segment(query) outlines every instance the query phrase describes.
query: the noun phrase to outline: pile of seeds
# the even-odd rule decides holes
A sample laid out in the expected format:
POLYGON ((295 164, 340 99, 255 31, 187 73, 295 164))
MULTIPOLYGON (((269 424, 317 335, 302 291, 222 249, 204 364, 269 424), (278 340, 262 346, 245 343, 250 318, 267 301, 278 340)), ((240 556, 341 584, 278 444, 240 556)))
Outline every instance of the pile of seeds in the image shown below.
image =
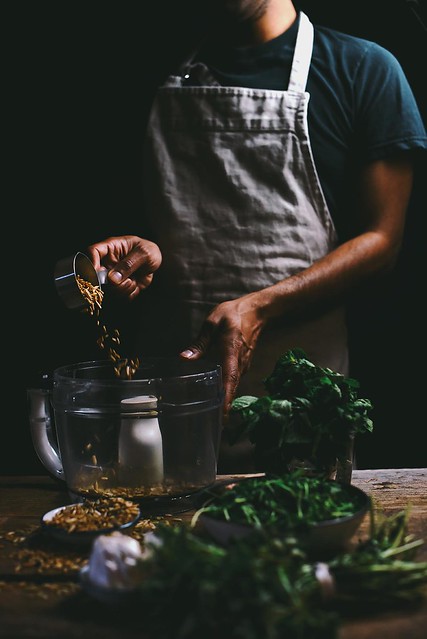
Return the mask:
POLYGON ((132 379, 139 367, 140 363, 139 358, 124 358, 118 353, 117 349, 120 344, 120 337, 119 332, 116 328, 111 332, 107 329, 106 325, 101 322, 101 312, 104 293, 102 289, 99 285, 94 285, 77 274, 76 279, 79 289, 87 304, 85 311, 95 318, 100 335, 97 341, 98 346, 107 352, 108 358, 115 364, 114 369, 116 377, 127 379, 132 379))
POLYGON ((88 312, 92 315, 99 314, 102 307, 102 304, 104 293, 102 289, 99 285, 94 285, 80 276, 76 274, 76 279, 78 287, 88 306, 88 312))
POLYGON ((101 499, 91 502, 86 502, 74 504, 57 512, 51 519, 44 522, 50 526, 56 526, 70 533, 92 531, 102 529, 111 529, 128 523, 136 519, 139 514, 139 508, 137 504, 131 501, 119 497, 114 499, 101 499))

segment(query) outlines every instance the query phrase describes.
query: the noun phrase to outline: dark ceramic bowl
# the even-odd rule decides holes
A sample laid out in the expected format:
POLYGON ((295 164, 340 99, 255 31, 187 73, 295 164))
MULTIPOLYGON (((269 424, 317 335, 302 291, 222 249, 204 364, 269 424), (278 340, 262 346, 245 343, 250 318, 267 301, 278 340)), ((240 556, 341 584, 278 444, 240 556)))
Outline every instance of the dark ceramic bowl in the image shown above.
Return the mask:
MULTIPOLYGON (((351 539, 362 523, 370 508, 371 502, 370 498, 364 491, 351 484, 339 484, 349 499, 357 503, 357 509, 352 515, 317 522, 308 526, 295 529, 289 529, 289 534, 300 538, 307 550, 313 555, 330 555, 346 549, 351 539)), ((202 513, 199 518, 199 522, 210 536, 218 543, 222 545, 227 545, 235 539, 240 539, 257 531, 254 526, 234 521, 227 521, 202 513)), ((216 493, 219 497, 227 487, 226 483, 210 490, 209 495, 205 493, 205 504, 214 502, 216 493)), ((275 534, 288 534, 285 525, 282 532, 271 531, 275 534)), ((270 528, 266 525, 260 529, 265 533, 270 528)), ((249 477, 238 481, 250 481, 249 477)), ((235 479, 228 484, 235 484, 235 479)), ((203 507, 202 501, 199 507, 203 507)))
POLYGON ((118 525, 101 527, 99 529, 87 531, 82 530, 70 532, 65 528, 50 523, 54 516, 58 513, 75 507, 77 504, 69 504, 52 510, 47 512, 42 516, 41 521, 42 531, 58 541, 80 545, 90 545, 97 536, 105 534, 109 534, 115 531, 124 531, 135 525, 141 517, 141 511, 139 510, 137 516, 125 523, 118 525))

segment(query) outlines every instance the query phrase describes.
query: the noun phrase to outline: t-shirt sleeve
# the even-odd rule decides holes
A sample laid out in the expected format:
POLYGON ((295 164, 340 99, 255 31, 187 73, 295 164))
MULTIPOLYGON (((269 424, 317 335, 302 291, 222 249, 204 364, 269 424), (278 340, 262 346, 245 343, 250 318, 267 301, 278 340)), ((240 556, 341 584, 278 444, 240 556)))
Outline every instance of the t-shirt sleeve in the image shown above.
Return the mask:
POLYGON ((354 78, 355 122, 355 139, 364 160, 374 160, 383 159, 397 152, 420 149, 427 149, 427 136, 425 126, 417 102, 401 65, 391 52, 374 43, 369 43, 361 58, 354 78))

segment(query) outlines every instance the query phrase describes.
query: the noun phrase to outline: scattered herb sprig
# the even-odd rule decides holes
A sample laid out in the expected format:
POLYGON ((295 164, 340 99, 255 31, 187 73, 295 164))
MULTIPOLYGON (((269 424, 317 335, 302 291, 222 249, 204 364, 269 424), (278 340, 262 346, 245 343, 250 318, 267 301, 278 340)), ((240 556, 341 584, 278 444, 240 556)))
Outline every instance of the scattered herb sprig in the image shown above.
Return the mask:
POLYGON ((373 612, 407 604, 418 604, 426 593, 427 575, 427 562, 417 562, 416 557, 417 550, 423 545, 424 541, 407 534, 410 511, 409 507, 392 515, 386 516, 377 509, 371 521, 371 534, 367 540, 358 544, 356 552, 339 555, 330 562, 330 569, 334 576, 336 586, 335 607, 346 613, 353 614, 357 608, 361 613, 368 610, 373 612), (359 593, 363 593, 363 597, 359 598, 359 593))

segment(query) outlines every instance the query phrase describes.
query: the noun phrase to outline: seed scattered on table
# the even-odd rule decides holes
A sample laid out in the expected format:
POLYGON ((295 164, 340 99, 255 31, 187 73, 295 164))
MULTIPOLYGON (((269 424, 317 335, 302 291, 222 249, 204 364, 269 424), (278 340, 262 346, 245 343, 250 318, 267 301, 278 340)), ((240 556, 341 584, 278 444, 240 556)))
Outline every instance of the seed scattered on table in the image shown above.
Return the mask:
MULTIPOLYGON (((89 550, 85 548, 72 549, 59 544, 47 537, 40 535, 40 527, 32 525, 21 529, 0 533, 0 543, 4 546, 10 544, 14 547, 9 553, 10 558, 14 563, 14 572, 18 575, 22 575, 22 582, 18 581, 10 582, 0 581, 0 593, 3 595, 12 589, 20 588, 31 597, 42 599, 49 599, 53 596, 64 597, 73 596, 80 588, 78 577, 79 570, 87 563, 89 550), (39 576, 61 574, 61 582, 34 583, 25 579, 27 574, 33 575, 35 573, 39 576), (62 581, 69 576, 69 581, 62 581)), ((144 533, 154 531, 160 521, 172 525, 180 521, 180 518, 164 518, 156 517, 152 519, 142 519, 127 533, 144 545, 144 533)))

